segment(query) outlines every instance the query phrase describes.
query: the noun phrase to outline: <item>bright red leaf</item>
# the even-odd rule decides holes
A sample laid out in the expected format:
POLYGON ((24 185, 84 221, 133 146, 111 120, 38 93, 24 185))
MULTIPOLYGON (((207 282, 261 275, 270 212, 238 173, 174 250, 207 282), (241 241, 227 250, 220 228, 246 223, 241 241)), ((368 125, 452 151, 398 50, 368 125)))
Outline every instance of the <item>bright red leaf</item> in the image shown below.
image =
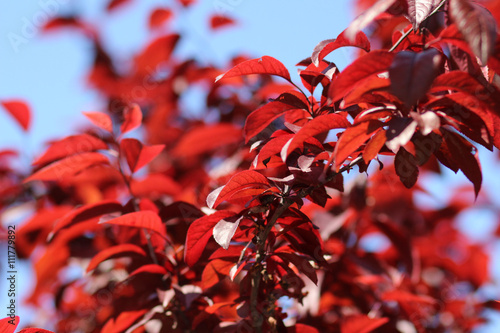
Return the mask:
POLYGON ((83 113, 94 125, 111 133, 113 132, 113 127, 111 118, 107 114, 100 112, 83 112, 83 113))
POLYGON ((132 244, 120 244, 103 250, 96 255, 92 259, 88 265, 86 271, 88 272, 93 270, 102 262, 106 260, 121 257, 127 256, 134 255, 146 256, 146 252, 140 247, 136 245, 132 244))
POLYGON ((123 122, 120 128, 122 134, 124 134, 137 128, 141 125, 142 121, 142 112, 140 108, 137 104, 133 104, 132 106, 128 107, 126 107, 123 114, 124 118, 123 122))
POLYGON ((268 103, 253 111, 247 118, 245 124, 244 130, 246 141, 247 142, 254 137, 264 130, 272 121, 276 119, 282 115, 287 111, 292 110, 297 108, 294 106, 276 101, 273 101, 268 103))
POLYGON ((148 229, 156 232, 161 235, 165 235, 165 227, 161 219, 158 214, 152 211, 140 211, 126 214, 116 218, 114 218, 100 222, 103 223, 123 226, 148 229))
POLYGON ((0 102, 1 104, 7 111, 17 122, 26 132, 29 129, 31 121, 31 113, 30 108, 26 102, 21 100, 5 100, 0 102))
POLYGON ((127 163, 132 173, 137 171, 150 162, 161 153, 164 149, 166 145, 161 145, 145 146, 139 141, 135 139, 132 138, 128 139, 123 139, 120 144, 121 153, 125 156, 127 163))
POLYGON ((283 78, 287 80, 287 81, 291 81, 290 75, 288 71, 284 65, 279 61, 272 57, 268 56, 264 56, 257 59, 248 60, 241 63, 237 65, 225 73, 220 75, 216 78, 216 82, 223 78, 227 78, 245 75, 254 74, 262 74, 275 75, 283 78))
POLYGON ((214 30, 233 25, 236 23, 233 19, 223 15, 212 15, 210 19, 210 28, 214 30))
POLYGON ((173 17, 173 13, 171 9, 167 8, 155 8, 150 15, 149 22, 149 28, 151 29, 155 29, 161 27, 173 17))
POLYGON ((371 318, 367 316, 363 315, 353 315, 349 316, 346 316, 343 320, 341 324, 341 333, 368 333, 380 327, 389 321, 389 318, 371 318))
POLYGON ((158 66, 169 61, 171 55, 175 48, 180 37, 178 34, 170 34, 165 36, 160 37, 151 42, 140 54, 136 56, 135 60, 136 72, 142 75, 151 75, 151 71, 155 71, 158 66))
POLYGON ((370 43, 368 39, 365 34, 360 30, 355 36, 353 41, 345 37, 345 32, 343 32, 335 39, 325 40, 316 45, 313 51, 311 58, 312 62, 317 66, 319 66, 320 61, 324 59, 328 54, 339 48, 349 46, 357 47, 367 52, 371 51, 370 50, 370 43))

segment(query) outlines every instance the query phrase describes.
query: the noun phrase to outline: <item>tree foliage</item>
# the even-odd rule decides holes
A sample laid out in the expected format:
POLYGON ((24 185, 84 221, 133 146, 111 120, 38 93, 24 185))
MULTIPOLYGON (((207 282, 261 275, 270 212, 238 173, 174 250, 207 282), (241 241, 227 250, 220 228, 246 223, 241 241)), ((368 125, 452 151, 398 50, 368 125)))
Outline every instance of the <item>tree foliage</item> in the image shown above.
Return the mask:
MULTIPOLYGON (((500 52, 497 36, 498 4, 480 4, 467 0, 369 0, 359 2, 360 14, 338 37, 320 42, 310 56, 298 63, 300 82, 293 82, 288 69, 277 59, 267 56, 251 59, 238 55, 223 69, 206 64, 202 59, 184 59, 174 53, 183 36, 168 30, 146 42, 124 69, 108 51, 97 29, 79 16, 54 18, 44 26, 44 32, 72 28, 94 44, 94 60, 87 79, 108 103, 103 110, 84 113, 89 121, 85 131, 50 143, 32 165, 32 172, 26 176, 7 163, 16 152, 2 151, 0 210, 24 204, 31 216, 21 224, 15 244, 20 258, 32 259, 37 281, 27 302, 54 320, 55 332, 390 332, 466 332, 486 321, 485 309, 498 309, 497 303, 478 291, 491 281, 487 248, 469 241, 456 227, 456 218, 470 206, 464 194, 482 203, 493 204, 480 191, 483 180, 476 146, 500 149, 500 52), (418 180, 427 175, 441 175, 443 168, 462 172, 471 183, 438 207, 425 207, 414 199, 426 191, 418 180), (194 87, 204 90, 203 117, 191 117, 181 100, 194 87), (343 70, 325 58, 342 47, 357 47, 359 56, 343 70), (387 240, 386 246, 371 250, 364 244, 372 235, 387 240), (85 273, 76 278, 68 272, 79 268, 85 273), (49 298, 53 307, 44 307, 49 298)), ((157 31, 193 3, 181 0, 182 8, 156 8, 148 19, 150 30, 157 31)), ((0 103, 28 131, 30 122, 28 104, 17 99, 0 103)), ((216 14, 209 19, 212 29, 230 27, 235 20, 216 14)), ((107 7, 110 16, 120 6, 134 6, 124 1, 110 1, 107 7)))

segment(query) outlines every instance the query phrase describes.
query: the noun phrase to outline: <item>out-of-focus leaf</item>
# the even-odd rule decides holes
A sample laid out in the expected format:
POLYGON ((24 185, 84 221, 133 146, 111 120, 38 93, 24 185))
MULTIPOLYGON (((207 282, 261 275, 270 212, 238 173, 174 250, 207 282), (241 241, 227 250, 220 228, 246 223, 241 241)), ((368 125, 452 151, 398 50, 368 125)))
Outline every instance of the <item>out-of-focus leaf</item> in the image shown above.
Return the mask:
POLYGON ((4 100, 0 102, 0 103, 7 111, 17 122, 23 129, 24 131, 28 131, 31 121, 31 113, 30 108, 26 102, 21 100, 4 100))

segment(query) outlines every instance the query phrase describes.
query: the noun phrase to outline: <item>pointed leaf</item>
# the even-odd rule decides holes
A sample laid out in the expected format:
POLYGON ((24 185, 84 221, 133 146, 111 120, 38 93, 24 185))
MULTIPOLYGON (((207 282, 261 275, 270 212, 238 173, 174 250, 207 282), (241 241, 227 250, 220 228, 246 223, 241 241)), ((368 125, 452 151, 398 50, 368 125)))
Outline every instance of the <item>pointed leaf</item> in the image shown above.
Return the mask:
POLYGON ((0 103, 7 111, 17 122, 23 129, 25 132, 29 129, 31 121, 31 113, 30 108, 27 103, 21 100, 5 100, 0 102, 0 103))
POLYGON ((313 119, 307 123, 294 135, 292 139, 288 144, 283 147, 282 154, 281 158, 285 161, 289 154, 294 150, 299 147, 301 147, 306 140, 311 137, 330 130, 332 129, 345 128, 349 127, 350 124, 345 117, 339 114, 324 114, 326 115, 321 115, 313 119))
POLYGON ((140 75, 151 76, 151 70, 156 68, 160 65, 164 63, 169 61, 172 54, 180 38, 179 34, 170 34, 158 38, 153 41, 134 59, 135 61, 136 72, 140 75))
POLYGON ((432 11, 438 7, 442 0, 408 0, 408 16, 415 30, 419 30, 418 29, 421 23, 430 15, 432 11))
POLYGON ((0 320, 0 332, 5 333, 14 333, 14 332, 17 327, 19 323, 19 316, 15 316, 15 318, 13 318, 7 317, 0 320), (14 324, 13 326, 11 323, 12 321, 14 324))
POLYGON ((88 264, 86 271, 87 272, 94 270, 100 263, 106 260, 120 257, 129 256, 132 254, 137 254, 141 256, 146 256, 146 252, 140 247, 136 245, 132 244, 122 244, 114 246, 105 249, 97 253, 88 264))
POLYGON ((280 76, 290 82, 291 82, 290 74, 284 65, 280 62, 274 58, 269 56, 264 56, 257 59, 248 60, 241 63, 237 65, 225 73, 220 75, 216 78, 216 82, 223 78, 228 78, 238 76, 253 74, 264 74, 280 76))
POLYGON ((19 333, 55 333, 53 332, 48 330, 37 328, 25 328, 18 332, 19 333))
POLYGON ((400 99, 408 107, 413 105, 426 94, 434 79, 438 74, 439 66, 442 60, 441 54, 436 49, 432 48, 421 52, 403 51, 396 54, 389 69, 389 76, 391 83, 390 92, 400 99))
POLYGON ((228 182, 220 191, 216 198, 212 207, 209 208, 217 208, 218 205, 224 201, 230 199, 236 192, 251 188, 264 189, 269 187, 269 182, 267 178, 261 174, 255 171, 249 170, 245 170, 234 175, 228 182))
POLYGON ((371 318, 365 315, 353 315, 344 317, 341 324, 341 333, 369 333, 383 325, 389 321, 389 318, 371 318))
POLYGON ((450 0, 449 12, 453 20, 476 56, 478 57, 483 65, 487 64, 488 58, 494 53, 497 34, 497 25, 495 20, 489 11, 480 5, 467 0, 450 0))
POLYGON ((171 9, 167 8, 155 8, 157 9, 153 10, 150 16, 149 21, 149 28, 151 29, 155 29, 160 27, 163 25, 173 17, 173 13, 171 9))
POLYGON ((237 215, 233 212, 227 211, 218 211, 211 215, 204 216, 194 221, 189 227, 186 238, 186 242, 184 254, 185 261, 188 266, 193 266, 200 258, 205 248, 207 243, 212 236, 214 227, 220 220, 235 216, 237 215))
POLYGON ((329 91, 330 98, 335 102, 343 98, 345 94, 352 90, 360 81, 371 76, 372 75, 387 71, 392 62, 395 55, 392 53, 385 51, 373 51, 359 58, 341 72, 331 83, 329 91))
POLYGON ((86 134, 76 135, 67 137, 58 141, 53 142, 43 155, 36 159, 33 163, 33 165, 43 165, 68 156, 80 153, 93 151, 108 148, 105 142, 96 137, 86 134))
POLYGON ((111 118, 107 114, 100 112, 83 112, 84 115, 96 126, 111 133, 112 133, 113 129, 112 122, 111 118))
POLYGON ((135 139, 131 138, 129 139, 123 139, 120 143, 120 149, 121 153, 125 155, 126 160, 129 167, 132 172, 135 172, 150 162, 161 153, 161 152, 165 147, 165 145, 161 145, 145 146, 139 141, 135 139))
POLYGON ((336 171, 338 171, 343 162, 354 152, 363 144, 385 124, 376 120, 368 120, 360 123, 346 129, 339 139, 335 147, 333 156, 334 156, 336 171))
POLYGON ((104 221, 99 223, 111 224, 131 227, 148 229, 156 232, 164 236, 166 232, 165 227, 161 219, 158 214, 152 211, 140 211, 126 214, 119 217, 104 221))
POLYGON ((230 242, 236 231, 238 227, 240 222, 243 217, 239 217, 235 222, 225 220, 223 219, 218 222, 213 229, 213 236, 216 242, 222 247, 227 250, 230 244, 230 242))
POLYGON ((272 101, 253 111, 247 118, 245 124, 244 130, 246 141, 246 143, 262 131, 274 120, 279 117, 287 111, 292 110, 297 108, 294 106, 276 101, 272 101))
POLYGON ((210 17, 210 26, 212 30, 221 29, 219 28, 230 26, 235 24, 235 22, 233 19, 228 17, 224 15, 214 15, 210 17))
POLYGON ((50 181, 62 181, 63 179, 71 177, 88 168, 101 164, 105 164, 109 163, 109 159, 100 153, 88 152, 70 156, 66 158, 57 161, 39 170, 29 177, 24 180, 24 183, 35 180, 50 181))
POLYGON ((317 45, 315 47, 312 54, 311 59, 315 66, 319 66, 321 60, 323 60, 328 54, 341 47, 350 46, 357 47, 362 49, 369 53, 370 49, 370 43, 366 35, 361 31, 357 32, 353 41, 345 37, 345 30, 335 39, 324 40, 317 45))
POLYGON ((133 130, 137 128, 141 125, 142 121, 142 112, 137 104, 133 104, 132 106, 128 107, 125 108, 123 116, 124 116, 124 120, 120 128, 122 134, 126 133, 133 130))

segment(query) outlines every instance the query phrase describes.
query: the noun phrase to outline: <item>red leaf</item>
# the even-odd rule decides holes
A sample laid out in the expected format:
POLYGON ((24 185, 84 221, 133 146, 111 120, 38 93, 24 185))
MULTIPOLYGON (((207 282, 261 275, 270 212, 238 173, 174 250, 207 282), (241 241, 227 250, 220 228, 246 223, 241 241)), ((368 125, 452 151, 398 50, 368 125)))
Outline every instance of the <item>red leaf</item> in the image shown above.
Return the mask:
POLYGON ((414 30, 418 30, 420 25, 430 14, 434 9, 436 9, 441 2, 441 0, 408 0, 408 15, 411 22, 414 28, 414 30))
POLYGON ((360 81, 375 74, 387 71, 392 62, 395 55, 386 51, 373 51, 359 58, 346 68, 332 81, 329 91, 330 98, 335 102, 343 98, 345 94, 352 90, 360 81))
POLYGON ((381 130, 376 133, 370 140, 367 144, 364 151, 363 152, 363 159, 366 164, 368 164, 370 160, 374 159, 382 148, 386 142, 387 138, 386 135, 386 131, 381 130))
POLYGON ((131 183, 131 190, 135 196, 140 197, 147 197, 157 195, 174 195, 179 193, 183 190, 178 183, 173 180, 173 179, 162 174, 149 174, 143 179, 139 180, 133 179, 131 183))
POLYGON ((431 305, 436 304, 436 300, 433 298, 426 295, 416 295, 409 292, 404 291, 400 290, 391 290, 393 291, 384 292, 381 298, 386 301, 395 301, 399 303, 413 303, 413 304, 417 303, 431 305))
POLYGON ((132 172, 135 172, 150 162, 161 153, 161 152, 165 147, 165 145, 161 145, 145 146, 139 141, 135 139, 131 138, 129 139, 123 139, 120 143, 120 149, 121 153, 125 155, 126 160, 129 167, 132 172))
POLYGON ((99 153, 92 152, 88 152, 70 156, 55 162, 39 170, 29 177, 24 180, 24 183, 35 180, 50 181, 61 181, 75 175, 84 170, 99 164, 106 164, 110 161, 105 156, 99 153))
POLYGON ((216 190, 209 194, 207 198, 207 203, 208 207, 213 208, 217 208, 218 205, 224 201, 230 199, 236 192, 244 190, 250 188, 256 188, 263 189, 269 187, 269 182, 266 177, 259 173, 255 171, 249 170, 245 170, 234 175, 228 182, 225 186, 216 190))
POLYGON ((389 69, 389 76, 391 83, 390 92, 400 99, 408 107, 413 105, 426 94, 438 72, 439 66, 442 60, 442 56, 436 49, 430 48, 430 49, 417 53, 410 51, 403 51, 396 54, 389 69))
POLYGON ((141 211, 129 213, 113 219, 101 222, 99 223, 104 223, 124 226, 149 229, 158 233, 161 235, 165 235, 166 231, 162 221, 158 214, 152 211, 141 211))
POLYGON ((252 138, 254 137, 267 127, 271 122, 280 116, 287 111, 292 110, 297 108, 294 106, 276 101, 273 101, 266 104, 255 110, 247 117, 244 128, 246 143, 252 138))
POLYGON ((284 65, 280 62, 274 58, 269 56, 264 56, 257 59, 248 60, 241 63, 237 65, 225 73, 220 75, 216 78, 216 82, 223 78, 228 78, 238 76, 253 74, 264 74, 280 76, 290 82, 291 82, 290 74, 284 65))
POLYGON ((15 318, 13 318, 7 317, 0 320, 0 332, 5 333, 14 333, 15 329, 16 329, 19 323, 19 316, 15 316, 15 318), (13 321, 14 325, 13 325, 8 321, 13 321))
POLYGON ((225 123, 219 123, 214 125, 197 127, 191 130, 181 138, 181 139, 171 153, 177 157, 190 157, 210 152, 220 148, 234 144, 239 143, 241 139, 241 129, 233 124, 225 123))
POLYGON ((497 34, 497 25, 495 20, 491 13, 483 7, 467 0, 450 0, 449 10, 450 14, 459 30, 462 34, 476 56, 479 58, 483 65, 486 65, 488 58, 494 53, 497 34))
POLYGON ((226 16, 222 15, 212 15, 210 19, 210 28, 214 30, 236 24, 234 20, 226 16))
POLYGON ((319 66, 320 63, 328 54, 341 47, 350 46, 357 47, 362 49, 369 53, 370 49, 370 43, 368 39, 365 34, 361 31, 357 32, 353 41, 345 37, 345 30, 335 39, 325 40, 316 45, 313 51, 311 58, 312 61, 315 66, 319 66))
POLYGON ((351 23, 348 28, 344 32, 347 39, 354 40, 356 35, 363 29, 371 23, 376 17, 384 12, 391 7, 391 5, 397 0, 379 0, 360 15, 353 21, 351 23))
POLYGON ((371 318, 367 316, 363 315, 351 315, 344 318, 341 324, 341 333, 368 333, 383 325, 389 321, 389 319, 384 317, 385 318, 371 318))
POLYGON ((83 112, 83 113, 94 125, 111 133, 113 132, 112 120, 111 119, 107 114, 100 112, 83 112))
POLYGON ((29 130, 31 119, 31 115, 30 108, 27 103, 21 100, 6 100, 0 102, 1 104, 7 111, 17 122, 23 129, 25 131, 29 130))
POLYGON ((123 116, 124 116, 124 120, 120 128, 122 134, 126 133, 137 128, 141 125, 142 121, 142 112, 137 104, 135 104, 130 107, 125 108, 123 116))
POLYGON ((107 5, 106 9, 109 13, 117 8, 122 6, 131 1, 129 0, 110 0, 107 5))
POLYGON ((205 248, 207 243, 212 236, 214 227, 220 220, 237 215, 235 213, 228 211, 218 211, 211 215, 204 216, 194 221, 189 227, 186 238, 186 242, 184 255, 186 264, 189 266, 193 266, 200 258, 205 248))
POLYGON ((80 135, 70 136, 52 143, 45 153, 34 161, 32 165, 42 165, 68 156, 85 152, 89 152, 101 149, 108 149, 106 143, 96 137, 86 134, 82 134, 80 135))
POLYGON ((130 277, 140 274, 145 274, 143 273, 149 274, 160 275, 164 275, 168 273, 168 272, 165 268, 165 267, 155 264, 147 264, 149 265, 144 265, 132 272, 129 276, 130 277))
POLYGON ((168 8, 156 8, 151 14, 149 20, 149 28, 152 29, 158 28, 165 24, 165 23, 173 17, 173 12, 168 8))
POLYGON ((367 140, 380 129, 385 124, 376 120, 371 120, 369 121, 362 122, 346 129, 339 139, 335 147, 333 156, 335 161, 336 171, 338 171, 343 162, 354 152, 367 140))
POLYGON ((223 277, 228 276, 231 269, 235 264, 235 263, 231 261, 219 260, 211 260, 205 267, 203 271, 201 281, 204 289, 210 288, 222 280, 223 277))
POLYGON ((292 263, 299 271, 301 273, 307 276, 314 284, 318 285, 318 278, 316 272, 316 270, 309 261, 309 259, 305 257, 297 255, 298 254, 292 253, 276 252, 273 254, 283 259, 285 264, 292 263))
POLYGON ((53 332, 48 330, 37 328, 25 328, 27 329, 23 329, 17 333, 55 333, 53 332))
POLYGON ((297 324, 291 327, 287 327, 287 333, 319 333, 319 331, 315 328, 311 326, 303 324, 297 323, 297 324))
POLYGON ((299 147, 301 147, 306 140, 311 137, 333 129, 346 128, 350 126, 350 124, 344 116, 337 114, 325 114, 314 118, 303 126, 293 137, 291 141, 283 147, 281 158, 285 161, 289 154, 294 150, 299 147))
POLYGON ((132 254, 137 254, 142 256, 146 256, 146 252, 140 247, 136 245, 132 244, 122 244, 114 246, 105 249, 101 251, 94 256, 88 265, 86 271, 88 272, 93 270, 102 262, 109 259, 126 256, 130 256, 132 254))
POLYGON ((178 34, 172 34, 163 36, 156 39, 147 46, 135 59, 136 72, 141 75, 151 76, 150 75, 151 70, 155 70, 157 66, 169 60, 171 55, 175 48, 180 37, 178 34))

